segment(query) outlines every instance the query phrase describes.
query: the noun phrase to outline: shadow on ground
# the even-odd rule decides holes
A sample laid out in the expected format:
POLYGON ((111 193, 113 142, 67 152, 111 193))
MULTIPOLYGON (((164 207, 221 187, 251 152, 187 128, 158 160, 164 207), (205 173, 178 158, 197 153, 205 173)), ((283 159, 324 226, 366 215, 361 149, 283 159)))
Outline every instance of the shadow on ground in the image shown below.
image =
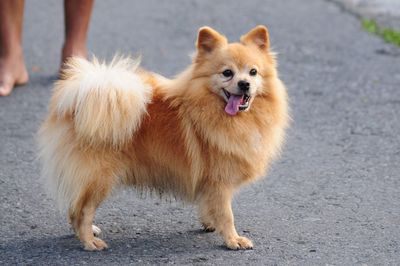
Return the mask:
POLYGON ((168 262, 171 255, 175 257, 192 255, 191 262, 198 262, 207 261, 208 253, 213 253, 217 250, 230 252, 225 246, 216 243, 212 233, 206 233, 201 230, 192 230, 194 231, 171 233, 169 235, 161 234, 139 234, 134 237, 127 237, 121 234, 114 234, 113 236, 104 238, 110 246, 109 249, 99 252, 89 252, 84 250, 76 237, 72 234, 65 235, 60 237, 56 236, 50 236, 34 238, 22 241, 10 242, 0 245, 0 251, 5 255, 2 263, 12 262, 15 263, 40 264, 45 265, 57 262, 63 264, 64 261, 70 264, 79 263, 99 261, 104 261, 107 256, 123 258, 124 261, 133 261, 140 262, 149 259, 153 261, 168 262))

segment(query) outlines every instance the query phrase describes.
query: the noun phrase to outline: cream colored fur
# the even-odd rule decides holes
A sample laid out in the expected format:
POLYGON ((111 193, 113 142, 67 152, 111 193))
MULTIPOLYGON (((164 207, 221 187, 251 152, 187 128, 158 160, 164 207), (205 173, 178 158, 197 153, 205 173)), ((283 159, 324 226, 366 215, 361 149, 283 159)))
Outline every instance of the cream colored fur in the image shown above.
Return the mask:
POLYGON ((68 81, 62 79, 55 84, 55 92, 58 98, 57 112, 60 117, 73 113, 75 129, 78 137, 86 141, 91 145, 109 145, 117 148, 123 146, 127 140, 131 137, 133 132, 137 129, 143 116, 146 111, 146 105, 149 101, 151 96, 151 91, 148 85, 145 85, 141 79, 135 72, 139 64, 138 60, 116 58, 109 64, 101 63, 95 58, 90 62, 84 59, 78 58, 72 58, 66 64, 64 68, 63 75, 68 76, 68 81))
MULTIPOLYGON (((136 72, 140 61, 127 58, 116 58, 108 65, 100 62, 95 58, 90 62, 81 58, 71 58, 64 67, 62 77, 55 85, 52 101, 55 105, 49 107, 53 110, 51 119, 58 124, 50 123, 39 132, 39 142, 40 156, 43 162, 42 174, 51 193, 57 200, 62 211, 75 205, 83 188, 88 184, 93 173, 93 167, 85 156, 79 156, 81 150, 87 146, 91 149, 106 148, 118 150, 127 143, 140 125, 141 120, 146 113, 146 105, 150 101, 151 93, 151 87, 145 84, 136 72)), ((93 153, 93 160, 99 154, 93 153)))

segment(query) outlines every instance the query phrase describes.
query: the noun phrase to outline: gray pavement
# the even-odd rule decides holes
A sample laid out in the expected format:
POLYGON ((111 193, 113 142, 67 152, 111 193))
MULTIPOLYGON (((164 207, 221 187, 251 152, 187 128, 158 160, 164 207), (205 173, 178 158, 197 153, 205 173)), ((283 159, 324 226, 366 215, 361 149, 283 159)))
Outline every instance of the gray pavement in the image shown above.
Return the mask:
POLYGON ((391 28, 398 30, 400 30, 400 0, 329 0, 334 2, 339 3, 342 7, 356 15, 363 18, 376 20, 380 26, 391 28))
POLYGON ((111 247, 105 252, 91 253, 83 251, 68 226, 65 216, 59 213, 53 200, 48 197, 41 183, 34 139, 35 132, 44 116, 59 63, 62 34, 62 6, 60 1, 27 1, 24 31, 24 47, 31 78, 29 85, 17 88, 11 96, 0 100, 0 264, 91 265, 163 264, 248 265, 400 265, 400 118, 400 50, 363 31, 357 18, 347 13, 331 2, 320 0, 299 1, 295 0, 208 1, 156 1, 96 1, 89 39, 89 49, 100 57, 110 58, 115 52, 143 54, 143 66, 169 76, 175 74, 189 63, 197 28, 204 25, 213 26, 234 40, 258 23, 269 26, 273 46, 279 55, 281 77, 287 84, 291 101, 293 121, 282 157, 274 166, 267 178, 240 191, 233 204, 238 231, 254 240, 255 248, 249 251, 227 251, 218 236, 201 232, 196 213, 191 206, 172 200, 140 195, 131 190, 117 191, 99 210, 95 220, 103 229, 103 237, 111 247))

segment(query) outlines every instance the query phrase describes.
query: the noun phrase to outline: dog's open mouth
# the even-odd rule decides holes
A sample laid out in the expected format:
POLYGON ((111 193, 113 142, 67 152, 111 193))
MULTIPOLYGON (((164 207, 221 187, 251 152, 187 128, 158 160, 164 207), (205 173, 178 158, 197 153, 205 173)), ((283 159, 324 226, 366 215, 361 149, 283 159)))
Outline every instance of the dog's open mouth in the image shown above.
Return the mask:
POLYGON ((224 89, 222 89, 226 97, 227 104, 225 108, 225 111, 230 115, 235 115, 240 111, 244 111, 249 107, 249 103, 251 98, 251 96, 246 94, 238 95, 230 93, 224 89))

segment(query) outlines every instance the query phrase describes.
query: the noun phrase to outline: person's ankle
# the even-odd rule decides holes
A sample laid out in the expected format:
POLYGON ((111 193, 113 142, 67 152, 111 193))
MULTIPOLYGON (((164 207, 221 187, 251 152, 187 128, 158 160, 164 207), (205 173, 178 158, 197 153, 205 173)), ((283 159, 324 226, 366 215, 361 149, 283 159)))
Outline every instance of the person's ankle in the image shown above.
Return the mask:
POLYGON ((21 46, 19 45, 17 45, 11 48, 5 47, 0 48, 0 59, 8 59, 23 58, 23 50, 21 46))
POLYGON ((69 57, 81 57, 86 58, 87 56, 87 52, 86 45, 84 44, 79 44, 75 43, 71 44, 67 42, 65 43, 64 44, 62 50, 62 60, 64 61, 69 57))

